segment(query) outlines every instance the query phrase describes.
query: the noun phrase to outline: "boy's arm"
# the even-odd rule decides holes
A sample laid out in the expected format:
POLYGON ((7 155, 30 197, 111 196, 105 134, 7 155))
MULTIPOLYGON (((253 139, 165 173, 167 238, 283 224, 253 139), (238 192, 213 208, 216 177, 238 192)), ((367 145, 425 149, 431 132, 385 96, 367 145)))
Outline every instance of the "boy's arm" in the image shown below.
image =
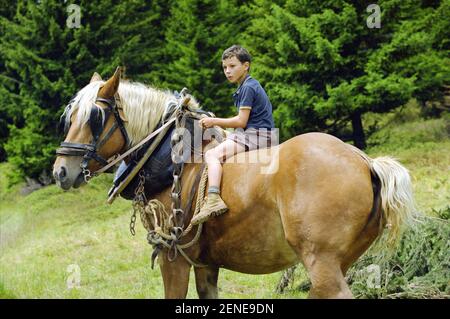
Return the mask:
POLYGON ((247 124, 251 109, 251 107, 240 107, 239 109, 239 113, 238 115, 231 118, 214 118, 214 125, 217 125, 223 128, 245 128, 247 124))

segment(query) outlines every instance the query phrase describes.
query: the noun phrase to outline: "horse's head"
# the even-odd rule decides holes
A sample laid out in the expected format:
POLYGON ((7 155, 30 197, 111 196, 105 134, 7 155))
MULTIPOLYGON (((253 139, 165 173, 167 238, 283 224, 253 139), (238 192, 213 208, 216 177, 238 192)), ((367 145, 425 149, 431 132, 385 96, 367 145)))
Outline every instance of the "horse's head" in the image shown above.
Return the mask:
POLYGON ((72 187, 76 188, 86 181, 86 177, 107 164, 107 159, 127 148, 128 138, 124 126, 121 111, 116 104, 115 96, 118 89, 120 78, 120 67, 116 71, 108 81, 103 82, 99 74, 94 73, 89 84, 79 92, 67 107, 62 117, 66 133, 65 141, 61 143, 54 166, 53 173, 56 183, 62 188, 66 190, 72 187))

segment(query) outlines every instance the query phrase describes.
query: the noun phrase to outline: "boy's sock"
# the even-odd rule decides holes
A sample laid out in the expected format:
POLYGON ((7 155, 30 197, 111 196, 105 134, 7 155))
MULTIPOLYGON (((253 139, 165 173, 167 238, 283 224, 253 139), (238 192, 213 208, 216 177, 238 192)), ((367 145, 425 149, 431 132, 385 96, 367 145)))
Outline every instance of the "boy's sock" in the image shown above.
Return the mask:
POLYGON ((208 194, 213 193, 221 195, 220 194, 220 188, 215 186, 210 186, 208 189, 208 194))

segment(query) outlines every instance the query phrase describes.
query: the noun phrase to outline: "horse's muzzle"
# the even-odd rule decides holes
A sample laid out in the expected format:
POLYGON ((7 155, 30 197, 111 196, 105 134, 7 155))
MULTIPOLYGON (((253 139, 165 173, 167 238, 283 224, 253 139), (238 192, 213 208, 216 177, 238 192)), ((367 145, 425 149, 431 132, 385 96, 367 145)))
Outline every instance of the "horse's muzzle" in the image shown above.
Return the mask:
POLYGON ((65 166, 61 165, 63 166, 54 167, 53 174, 56 184, 64 190, 68 190, 72 187, 77 188, 84 182, 84 178, 82 173, 80 172, 75 178, 69 176, 68 170, 65 166))

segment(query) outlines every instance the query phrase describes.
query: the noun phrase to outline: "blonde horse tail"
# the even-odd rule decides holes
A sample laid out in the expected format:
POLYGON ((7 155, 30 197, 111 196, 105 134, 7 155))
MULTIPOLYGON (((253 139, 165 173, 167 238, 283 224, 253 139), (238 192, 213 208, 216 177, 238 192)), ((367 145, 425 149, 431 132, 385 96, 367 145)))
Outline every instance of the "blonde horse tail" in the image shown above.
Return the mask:
POLYGON ((360 150, 352 146, 352 147, 367 163, 371 171, 380 181, 380 188, 379 195, 381 198, 381 210, 380 235, 382 232, 382 228, 385 227, 390 231, 383 237, 383 245, 393 249, 396 245, 404 229, 413 225, 416 220, 417 212, 414 201, 413 196, 411 179, 408 170, 393 158, 384 156, 372 159, 360 150))

